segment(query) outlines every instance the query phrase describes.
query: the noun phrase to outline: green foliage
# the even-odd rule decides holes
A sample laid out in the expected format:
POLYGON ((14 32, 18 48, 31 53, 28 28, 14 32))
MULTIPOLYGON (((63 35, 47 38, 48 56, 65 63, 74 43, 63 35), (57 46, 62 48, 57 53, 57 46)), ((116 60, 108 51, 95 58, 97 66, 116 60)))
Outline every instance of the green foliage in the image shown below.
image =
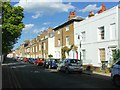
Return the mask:
POLYGON ((23 8, 19 6, 15 7, 10 4, 10 2, 2 2, 1 9, 2 7, 2 53, 5 54, 9 52, 13 47, 16 42, 17 44, 17 41, 20 37, 22 29, 24 28, 24 23, 23 25, 22 19, 24 18, 23 9, 23 8))
POLYGON ((48 55, 49 58, 53 57, 53 55, 49 54, 51 55, 48 55))
POLYGON ((66 51, 66 46, 62 48, 61 49, 62 60, 63 59, 67 58, 66 57, 65 53, 66 51))
POLYGON ((67 53, 69 57, 69 52, 72 50, 77 51, 77 49, 78 47, 74 45, 70 45, 72 46, 69 48, 66 46, 61 49, 61 51, 62 59, 66 58, 65 52, 67 52, 67 53))
POLYGON ((120 59, 120 49, 117 49, 112 52, 113 54, 113 63, 115 63, 118 59, 119 57, 120 59))
POLYGON ((94 14, 93 14, 89 15, 87 16, 90 17, 94 16, 94 14))
POLYGON ((77 51, 78 47, 74 45, 71 45, 70 52, 72 50, 77 51))

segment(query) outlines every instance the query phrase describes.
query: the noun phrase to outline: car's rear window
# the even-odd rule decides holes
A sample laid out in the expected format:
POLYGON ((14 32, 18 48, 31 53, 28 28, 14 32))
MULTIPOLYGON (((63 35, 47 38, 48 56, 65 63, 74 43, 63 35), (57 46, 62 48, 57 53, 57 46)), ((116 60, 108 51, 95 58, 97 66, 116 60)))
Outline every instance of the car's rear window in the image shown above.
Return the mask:
POLYGON ((120 61, 119 60, 116 64, 120 65, 120 61))
POLYGON ((71 58, 70 63, 81 63, 81 61, 76 59, 72 59, 71 58))

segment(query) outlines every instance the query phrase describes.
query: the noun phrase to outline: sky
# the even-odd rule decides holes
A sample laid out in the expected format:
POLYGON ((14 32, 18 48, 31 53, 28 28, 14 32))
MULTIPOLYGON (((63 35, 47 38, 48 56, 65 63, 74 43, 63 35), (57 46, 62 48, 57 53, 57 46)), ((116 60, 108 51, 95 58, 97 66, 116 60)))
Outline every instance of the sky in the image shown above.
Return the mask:
POLYGON ((25 40, 31 40, 37 37, 41 31, 48 30, 46 29, 50 27, 54 28, 54 27, 59 25, 63 23, 68 20, 69 12, 72 11, 76 10, 76 12, 77 16, 86 17, 87 17, 90 11, 94 11, 94 13, 97 13, 101 8, 101 4, 105 3, 104 4, 107 9, 109 9, 117 5, 119 3, 117 2, 88 2, 90 1, 84 2, 71 2, 70 0, 66 0, 70 2, 64 2, 60 0, 43 0, 45 1, 39 0, 11 0, 11 5, 16 6, 20 6, 24 8, 24 14, 23 23, 25 24, 25 28, 23 29, 21 33, 22 33, 21 36, 18 41, 14 46, 14 50, 20 46, 22 44, 23 44, 25 40), (53 2, 48 2, 51 1, 53 2))

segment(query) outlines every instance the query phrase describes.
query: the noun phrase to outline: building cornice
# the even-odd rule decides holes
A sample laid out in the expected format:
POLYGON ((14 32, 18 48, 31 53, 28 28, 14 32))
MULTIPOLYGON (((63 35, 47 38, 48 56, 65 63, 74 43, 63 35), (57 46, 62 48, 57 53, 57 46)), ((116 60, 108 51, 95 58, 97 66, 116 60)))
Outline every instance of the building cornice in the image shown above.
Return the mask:
POLYGON ((82 18, 80 19, 72 19, 68 21, 67 21, 60 25, 52 29, 56 31, 58 29, 68 25, 74 22, 74 21, 79 22, 85 19, 82 18))

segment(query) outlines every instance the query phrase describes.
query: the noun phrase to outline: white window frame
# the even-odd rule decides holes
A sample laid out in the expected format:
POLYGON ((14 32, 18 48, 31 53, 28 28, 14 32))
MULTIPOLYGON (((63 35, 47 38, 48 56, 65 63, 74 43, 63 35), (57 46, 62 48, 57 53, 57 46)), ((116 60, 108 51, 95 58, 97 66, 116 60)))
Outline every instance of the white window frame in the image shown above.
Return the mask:
POLYGON ((34 45, 33 47, 33 53, 34 51, 34 45))
POLYGON ((68 36, 66 36, 66 46, 68 46, 70 42, 68 41, 70 41, 70 37, 68 36))
POLYGON ((39 43, 39 52, 41 49, 41 45, 39 43))
POLYGON ((110 23, 110 40, 115 40, 116 38, 116 23, 112 23, 111 25, 110 23), (112 26, 115 25, 114 27, 114 31, 112 27, 112 26))
POLYGON ((58 46, 60 46, 60 39, 58 39, 58 46))
POLYGON ((98 27, 98 40, 105 40, 105 26, 100 26, 102 27, 98 27), (102 37, 102 29, 103 27, 103 32, 104 32, 102 37))
POLYGON ((30 52, 32 52, 32 48, 30 48, 30 52))
POLYGON ((36 48, 36 53, 38 50, 37 49, 37 45, 36 48))
POLYGON ((60 33, 60 29, 59 28, 57 32, 58 32, 59 35, 60 33))
POLYGON ((99 48, 99 60, 101 61, 105 61, 106 57, 106 52, 105 48, 99 48), (101 60, 101 58, 100 53, 101 55, 100 50, 103 49, 104 49, 104 53, 105 51, 104 56, 104 60, 101 60))
POLYGON ((84 62, 86 59, 86 50, 84 49, 82 49, 82 58, 84 62))
POLYGON ((82 33, 81 31, 82 37, 82 42, 85 42, 86 40, 86 32, 84 30, 82 33))
POLYGON ((69 25, 66 26, 66 31, 70 30, 69 29, 69 25))
POLYGON ((46 43, 44 41, 44 50, 46 50, 46 43))

